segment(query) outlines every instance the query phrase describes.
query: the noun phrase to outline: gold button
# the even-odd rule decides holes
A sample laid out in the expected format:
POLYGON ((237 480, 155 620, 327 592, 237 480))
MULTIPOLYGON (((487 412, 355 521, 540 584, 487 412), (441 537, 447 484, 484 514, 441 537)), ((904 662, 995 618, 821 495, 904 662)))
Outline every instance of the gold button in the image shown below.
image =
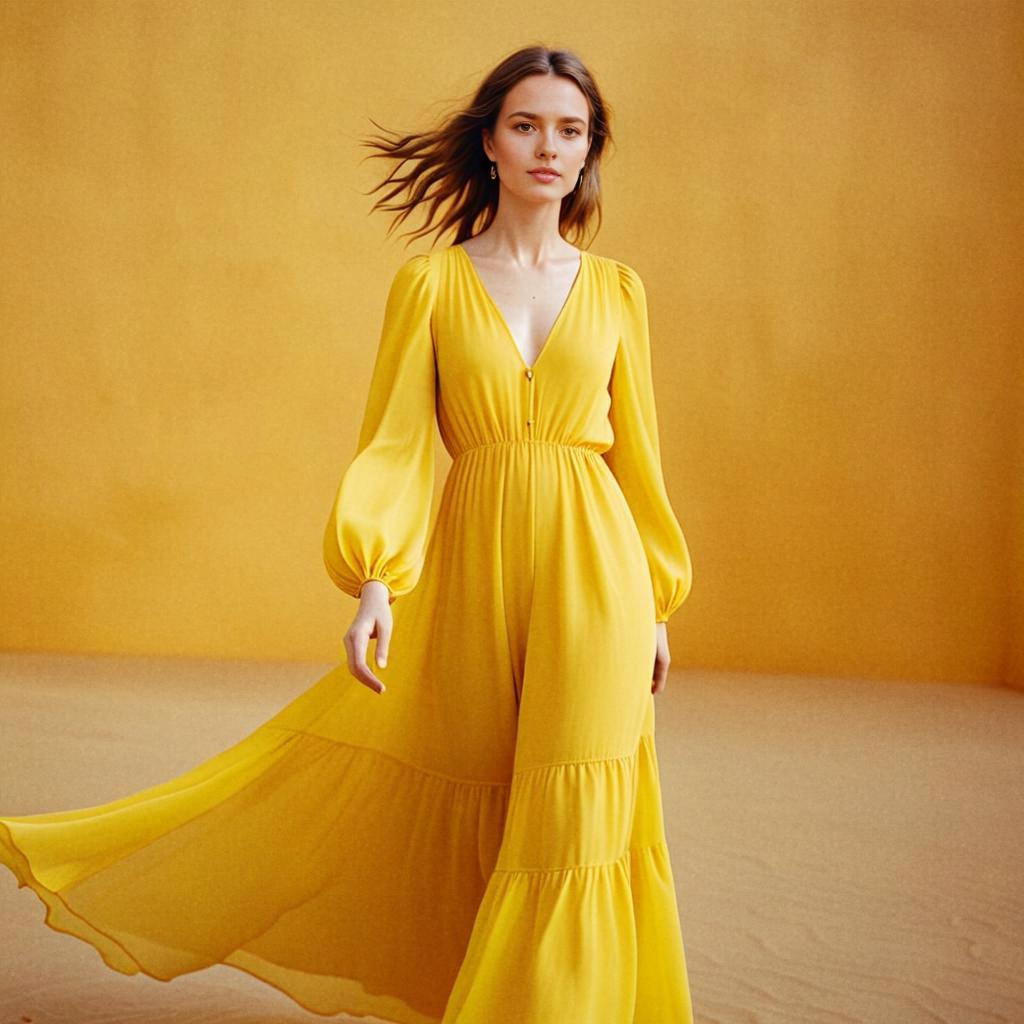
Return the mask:
POLYGON ((533 373, 532 369, 528 369, 524 372, 528 380, 533 378, 533 373))

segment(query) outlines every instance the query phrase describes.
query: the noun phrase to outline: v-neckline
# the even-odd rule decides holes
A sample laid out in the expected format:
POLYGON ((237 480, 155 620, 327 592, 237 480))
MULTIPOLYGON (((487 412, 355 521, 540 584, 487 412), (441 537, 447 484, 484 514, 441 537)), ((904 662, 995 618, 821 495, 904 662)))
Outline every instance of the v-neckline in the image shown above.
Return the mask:
POLYGON ((467 263, 472 277, 478 288, 491 307, 498 321, 524 369, 531 372, 536 368, 549 348, 572 300, 583 275, 585 258, 589 255, 585 250, 579 250, 580 254, 579 266, 561 307, 552 324, 533 363, 527 364, 522 352, 501 310, 484 284, 471 257, 460 243, 452 246, 460 251, 467 263))

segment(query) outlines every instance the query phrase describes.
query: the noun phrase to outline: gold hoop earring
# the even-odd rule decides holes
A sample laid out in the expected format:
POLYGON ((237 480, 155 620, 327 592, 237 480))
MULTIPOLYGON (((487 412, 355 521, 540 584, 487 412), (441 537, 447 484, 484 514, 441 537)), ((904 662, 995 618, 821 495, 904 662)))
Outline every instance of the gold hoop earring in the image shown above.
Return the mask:
POLYGON ((496 163, 492 162, 490 168, 490 178, 493 180, 497 178, 496 163))
POLYGON ((575 191, 579 188, 582 183, 585 169, 585 164, 581 169, 575 186, 573 191, 575 191))

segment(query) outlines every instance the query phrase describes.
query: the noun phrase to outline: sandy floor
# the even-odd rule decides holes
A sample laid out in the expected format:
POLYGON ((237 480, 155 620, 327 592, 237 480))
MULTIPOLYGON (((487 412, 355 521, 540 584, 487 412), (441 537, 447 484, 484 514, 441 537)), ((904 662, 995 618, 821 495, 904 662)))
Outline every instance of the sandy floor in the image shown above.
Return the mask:
MULTIPOLYGON (((1012 691, 925 684, 890 684, 676 672, 658 702, 658 741, 667 817, 697 1019, 702 1024, 1024 1024, 1024 695, 1012 691)), ((0 813, 12 815, 92 805, 177 775, 241 737, 325 672, 329 666, 0 655, 0 813)), ((247 975, 223 966, 163 983, 112 972, 89 945, 44 927, 42 903, 5 871, 0 876, 0 1024, 207 1024, 323 1021, 247 975)))

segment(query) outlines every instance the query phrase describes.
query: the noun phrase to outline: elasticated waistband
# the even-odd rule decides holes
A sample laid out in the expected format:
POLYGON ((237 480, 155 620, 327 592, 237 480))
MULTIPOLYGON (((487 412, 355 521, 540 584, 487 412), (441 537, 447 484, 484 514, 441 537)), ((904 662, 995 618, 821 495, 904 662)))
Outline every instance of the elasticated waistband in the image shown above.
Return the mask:
POLYGON ((454 459, 458 459, 470 454, 490 450, 506 448, 528 448, 532 446, 542 446, 558 448, 580 453, 587 457, 600 458, 601 452, 588 444, 568 442, 562 442, 546 439, 506 439, 468 447, 455 454, 454 459))

